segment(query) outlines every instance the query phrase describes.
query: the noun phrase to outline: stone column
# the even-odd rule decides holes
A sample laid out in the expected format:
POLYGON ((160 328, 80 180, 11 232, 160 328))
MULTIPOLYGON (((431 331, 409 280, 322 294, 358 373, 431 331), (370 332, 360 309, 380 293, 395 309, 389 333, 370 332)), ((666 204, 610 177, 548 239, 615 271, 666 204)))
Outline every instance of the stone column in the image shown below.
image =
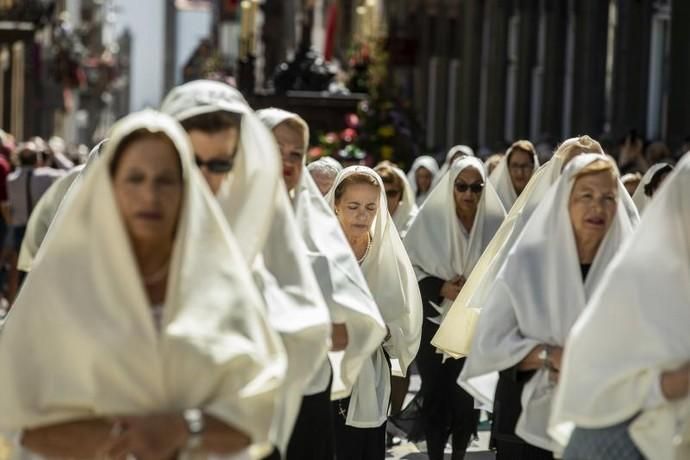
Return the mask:
POLYGON ((460 98, 458 109, 459 115, 459 130, 457 138, 460 142, 477 147, 479 127, 480 77, 483 21, 484 15, 484 2, 480 0, 466 0, 462 6, 462 13, 460 18, 462 47, 461 54, 461 68, 459 80, 460 98))
POLYGON ((545 0, 543 13, 546 17, 546 26, 545 37, 546 45, 544 65, 544 81, 542 99, 540 138, 532 141, 537 142, 545 141, 555 144, 561 140, 561 130, 563 119, 563 107, 567 25, 568 20, 567 7, 567 2, 560 0, 545 0))

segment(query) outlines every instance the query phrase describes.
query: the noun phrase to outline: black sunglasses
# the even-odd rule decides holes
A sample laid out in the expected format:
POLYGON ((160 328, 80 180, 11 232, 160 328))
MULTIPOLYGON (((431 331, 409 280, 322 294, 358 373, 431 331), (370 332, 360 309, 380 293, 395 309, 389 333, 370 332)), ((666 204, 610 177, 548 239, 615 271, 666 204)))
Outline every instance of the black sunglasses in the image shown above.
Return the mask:
POLYGON ((455 190, 459 193, 464 193, 469 189, 472 193, 477 194, 482 193, 484 187, 484 183, 479 183, 467 184, 460 182, 455 182, 455 190))
POLYGON ((228 159, 220 159, 216 158, 205 161, 195 155, 195 161, 198 167, 201 168, 205 166, 210 172, 219 174, 224 173, 230 172, 233 168, 234 164, 234 158, 228 159))

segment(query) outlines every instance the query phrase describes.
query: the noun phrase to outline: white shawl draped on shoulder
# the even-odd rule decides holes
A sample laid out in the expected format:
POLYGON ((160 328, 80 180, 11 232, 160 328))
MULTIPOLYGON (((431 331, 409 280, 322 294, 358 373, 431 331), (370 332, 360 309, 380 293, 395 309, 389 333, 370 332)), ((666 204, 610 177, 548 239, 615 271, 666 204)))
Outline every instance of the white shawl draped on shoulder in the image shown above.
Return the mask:
POLYGON ((266 441, 273 415, 275 396, 285 370, 284 352, 279 340, 269 327, 259 292, 255 289, 248 267, 218 207, 192 162, 191 147, 182 128, 171 118, 150 110, 126 117, 115 125, 103 156, 80 182, 77 190, 62 207, 0 335, 0 431, 12 431, 85 418, 127 414, 139 415, 199 408, 250 434, 254 441, 266 441), (110 162, 121 139, 139 129, 161 132, 172 140, 180 156, 184 181, 182 207, 176 233, 161 331, 156 330, 151 310, 115 200, 110 177, 110 162))
MULTIPOLYGON (((489 179, 494 186, 506 210, 509 211, 518 198, 510 173, 509 164, 509 160, 514 150, 509 150, 501 159, 499 163, 489 177, 489 179)), ((533 152, 533 162, 534 166, 533 173, 536 172, 539 167, 539 160, 537 155, 533 152)))
MULTIPOLYGON (((380 190, 380 199, 378 211, 371 230, 371 250, 361 266, 365 278, 385 323, 389 329, 391 338, 382 345, 392 360, 397 359, 404 374, 417 354, 421 337, 422 306, 421 298, 413 268, 400 238, 387 211, 385 191, 382 181, 376 172, 369 168, 361 166, 351 166, 343 170, 337 177, 333 187, 326 198, 332 208, 335 206, 335 190, 344 179, 353 174, 369 175, 378 182, 380 190)), ((390 392, 390 372, 382 349, 380 346, 364 364, 353 390, 347 418, 347 425, 363 428, 378 427, 386 421, 390 392)))
POLYGON ((439 172, 438 164, 434 158, 428 155, 422 155, 424 156, 417 157, 413 163, 407 175, 408 181, 411 187, 417 206, 421 206, 428 195, 431 191, 432 185, 427 192, 423 193, 419 193, 417 184, 416 175, 417 170, 422 167, 428 170, 431 174, 432 184, 435 182, 435 179, 439 172))
MULTIPOLYGON (((279 399, 279 413, 274 419, 274 430, 271 441, 282 450, 286 449, 305 389, 326 358, 330 343, 330 320, 327 308, 307 258, 307 250, 296 223, 282 176, 279 151, 273 135, 259 119, 241 94, 234 88, 219 82, 200 80, 177 87, 163 101, 163 111, 172 111, 180 99, 188 98, 202 106, 241 115, 240 139, 233 169, 221 187, 217 198, 223 212, 241 246, 246 260, 253 268, 255 281, 259 286, 265 300, 269 319, 273 328, 280 334, 288 359, 288 369, 279 399)), ((180 120, 199 114, 199 110, 193 108, 174 114, 180 120)))
POLYGON ((73 182, 98 159, 99 151, 105 140, 91 150, 86 164, 72 168, 68 173, 58 179, 42 196, 34 208, 28 221, 24 238, 21 247, 18 260, 18 269, 26 272, 30 271, 35 257, 49 230, 50 226, 58 211, 63 201, 68 195, 73 182))
MULTIPOLYGON (((568 145, 576 142, 577 138, 565 140, 552 159, 540 167, 533 175, 528 184, 518 198, 479 260, 434 338, 431 343, 447 354, 456 358, 463 357, 458 344, 462 344, 466 341, 453 332, 462 308, 472 308, 481 309, 492 290, 493 283, 518 237, 536 208, 543 200, 547 192, 560 176, 565 159, 564 152, 568 145)), ((635 225, 639 220, 639 215, 628 193, 618 197, 624 207, 626 213, 635 225)))
MULTIPOLYGON (((584 309, 587 300, 600 281, 606 268, 626 237, 632 232, 633 226, 620 198, 614 219, 599 248, 585 282, 583 282, 568 206, 575 175, 590 163, 599 160, 609 161, 599 154, 582 154, 573 159, 536 209, 507 258, 483 307, 470 353, 459 379, 461 386, 478 399, 487 403, 492 403, 493 394, 485 392, 484 386, 475 384, 477 378, 516 366, 536 345, 545 344, 563 347, 570 329, 584 309)), ((546 431, 554 389, 548 378, 548 371, 541 369, 527 382, 522 393, 522 411, 516 429, 516 434, 531 444, 547 450, 555 450, 546 431)), ((619 197, 627 193, 619 180, 619 197)))
MULTIPOLYGON (((418 281, 431 276, 449 281, 459 275, 468 277, 478 259, 505 217, 505 211, 498 196, 491 183, 487 181, 483 164, 475 157, 465 157, 456 161, 448 172, 434 189, 422 207, 404 239, 404 243, 417 275, 418 281), (456 177, 467 168, 475 168, 486 183, 478 204, 477 213, 469 236, 460 228, 461 224, 456 213, 454 194, 454 188, 456 177)), ((441 307, 448 308, 452 303, 446 299, 441 307)))
MULTIPOLYGON (((349 339, 347 349, 343 352, 331 353, 333 365, 337 367, 334 378, 334 397, 340 398, 349 395, 360 371, 362 365, 382 342, 386 334, 385 326, 365 279, 335 215, 323 197, 304 164, 299 182, 296 186, 292 200, 298 226, 307 248, 307 252, 312 268, 329 308, 332 323, 346 323, 349 339)), ((267 109, 256 112, 260 119, 271 129, 288 119, 293 120, 301 126, 305 148, 308 144, 309 134, 307 123, 295 114, 278 109, 267 109)))
POLYGON ((690 335, 687 328, 690 323, 690 156, 686 155, 667 179, 663 187, 646 210, 638 228, 616 258, 590 300, 586 309, 574 327, 567 344, 562 371, 551 420, 551 434, 565 446, 574 425, 586 428, 602 428, 620 423, 640 414, 630 427, 632 438, 646 457, 652 459, 677 459, 674 455, 674 435, 679 433, 688 443, 690 418, 687 400, 666 403, 656 408, 645 407, 645 401, 663 371, 675 369, 690 361, 690 335), (677 427, 687 430, 677 433, 677 427))

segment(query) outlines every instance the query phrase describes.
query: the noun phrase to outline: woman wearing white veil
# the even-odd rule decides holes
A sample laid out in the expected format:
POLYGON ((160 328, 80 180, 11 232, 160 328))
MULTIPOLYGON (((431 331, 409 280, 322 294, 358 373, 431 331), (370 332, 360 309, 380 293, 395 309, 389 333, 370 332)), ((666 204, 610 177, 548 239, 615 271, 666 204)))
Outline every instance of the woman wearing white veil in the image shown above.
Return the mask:
POLYGON ((597 154, 583 154, 574 158, 534 212, 507 258, 483 307, 469 356, 458 382, 479 400, 489 404, 494 395, 488 394, 479 382, 484 376, 499 371, 500 375, 494 399, 494 419, 493 436, 497 446, 497 459, 524 460, 550 459, 555 447, 546 432, 551 403, 560 368, 560 358, 568 332, 584 309, 586 302, 601 280, 607 266, 634 227, 619 198, 627 193, 618 179, 614 164, 604 156, 597 154))
POLYGON ((384 184, 386 191, 388 210, 401 237, 404 238, 408 228, 418 211, 418 208, 416 204, 414 194, 405 174, 401 169, 388 162, 384 162, 378 165, 374 169, 380 176, 384 184))
MULTIPOLYGON (((257 111, 257 115, 275 135, 283 158, 284 170, 290 172, 286 182, 300 230, 308 249, 308 255, 313 269, 329 308, 333 325, 333 351, 340 353, 332 355, 338 389, 333 395, 338 398, 349 394, 363 364, 382 342, 386 334, 386 329, 375 302, 344 234, 332 210, 328 205, 305 166, 305 158, 309 140, 309 129, 305 121, 297 115, 280 109, 271 108, 257 111)), ((321 370, 307 387, 298 418, 288 447, 286 459, 300 460, 332 458, 334 453, 332 443, 333 434, 330 399, 331 393, 331 367, 325 359, 321 370)))
POLYGON ((386 198, 382 181, 376 172, 369 168, 361 166, 353 166, 344 169, 338 176, 327 200, 336 213, 364 275, 388 330, 388 335, 382 344, 364 364, 350 397, 333 402, 336 431, 336 459, 341 460, 381 460, 385 458, 385 430, 391 387, 391 373, 389 359, 397 360, 404 374, 417 353, 421 332, 421 300, 413 269, 396 229, 387 211, 386 198))
POLYGON ((192 162, 191 149, 184 131, 172 118, 149 110, 125 117, 115 125, 101 160, 95 163, 58 215, 0 335, 0 432, 22 432, 21 445, 47 458, 101 458, 108 455, 119 458, 127 454, 144 458, 169 458, 181 453, 195 459, 236 452, 251 442, 266 441, 271 425, 275 397, 285 368, 284 351, 265 318, 261 299, 234 238, 192 162))
POLYGON ((458 159, 428 197, 405 237, 404 243, 416 272, 424 304, 425 320, 422 327, 422 340, 417 360, 422 382, 420 393, 422 422, 430 460, 442 459, 449 433, 453 440, 453 458, 463 459, 471 437, 476 431, 479 414, 474 408, 473 398, 455 384, 465 359, 442 361, 442 357, 430 343, 438 328, 438 322, 445 308, 449 308, 479 258, 505 217, 505 211, 495 190, 487 179, 482 162, 472 156, 458 159))
POLYGON ((647 209, 637 229, 610 267, 584 312, 573 328, 567 344, 560 384, 554 402, 549 431, 564 447, 568 443, 564 458, 595 460, 612 458, 672 460, 690 457, 690 413, 688 401, 688 381, 690 377, 690 336, 687 329, 690 318, 690 157, 686 154, 647 209))
POLYGON ((431 191, 435 178, 439 172, 438 162, 432 157, 428 155, 423 155, 415 159, 407 175, 408 180, 413 192, 417 206, 421 205, 431 191))
POLYGON ((488 177, 494 186, 501 200, 506 211, 509 211, 528 183, 532 175, 536 172, 539 167, 539 162, 536 150, 530 141, 520 140, 513 143, 508 149, 494 170, 488 177))
POLYGON ((436 186, 441 179, 448 171, 455 161, 460 158, 468 156, 471 157, 475 157, 475 154, 472 148, 466 145, 456 145, 450 149, 446 155, 446 158, 437 175, 435 176, 432 188, 436 186))
MULTIPOLYGON (((506 218, 482 255, 441 325, 432 343, 445 353, 456 358, 467 356, 472 338, 472 325, 465 325, 465 318, 476 316, 466 314, 481 309, 492 289, 493 283, 515 242, 537 206, 542 202, 548 190, 559 178, 564 167, 576 156, 585 152, 604 153, 599 143, 587 136, 582 136, 565 140, 557 149, 552 159, 539 168, 508 213, 506 218), (458 330, 466 331, 459 334, 458 330)), ((626 194, 619 197, 633 223, 637 223, 639 216, 631 198, 626 194)))
POLYGON ((330 347, 330 319, 326 305, 307 257, 307 249, 299 230, 281 174, 280 155, 273 135, 260 121, 237 90, 220 82, 199 80, 174 88, 164 101, 161 110, 174 116, 187 130, 204 175, 216 196, 226 218, 239 241, 246 260, 254 269, 255 279, 265 299, 271 324, 280 335, 287 353, 288 367, 284 385, 279 396, 279 414, 275 417, 271 440, 281 453, 285 452, 299 409, 305 388, 321 367, 330 347), (232 171, 213 172, 214 163, 229 158, 232 171), (228 116, 239 118, 239 140, 236 125, 225 126, 225 120, 228 116))
POLYGON ((673 165, 666 163, 658 163, 651 166, 642 178, 635 192, 632 196, 632 199, 636 206, 640 214, 642 214, 651 201, 654 195, 659 189, 667 176, 670 174, 673 169, 673 165))

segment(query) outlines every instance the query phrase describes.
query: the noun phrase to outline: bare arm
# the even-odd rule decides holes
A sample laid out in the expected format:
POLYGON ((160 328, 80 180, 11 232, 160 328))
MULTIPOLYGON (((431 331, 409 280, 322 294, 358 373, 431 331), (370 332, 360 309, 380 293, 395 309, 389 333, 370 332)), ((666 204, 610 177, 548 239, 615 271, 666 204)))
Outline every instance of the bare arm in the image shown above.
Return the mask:
POLYGON ((663 372, 661 376, 661 389, 664 396, 667 400, 672 401, 684 398, 688 395, 690 387, 689 383, 690 377, 690 364, 687 364, 677 370, 663 372))
POLYGON ((85 459, 95 458, 103 455, 110 450, 115 439, 112 435, 114 423, 103 419, 93 419, 57 424, 23 431, 21 443, 24 447, 33 452, 47 458, 62 458, 85 459))

